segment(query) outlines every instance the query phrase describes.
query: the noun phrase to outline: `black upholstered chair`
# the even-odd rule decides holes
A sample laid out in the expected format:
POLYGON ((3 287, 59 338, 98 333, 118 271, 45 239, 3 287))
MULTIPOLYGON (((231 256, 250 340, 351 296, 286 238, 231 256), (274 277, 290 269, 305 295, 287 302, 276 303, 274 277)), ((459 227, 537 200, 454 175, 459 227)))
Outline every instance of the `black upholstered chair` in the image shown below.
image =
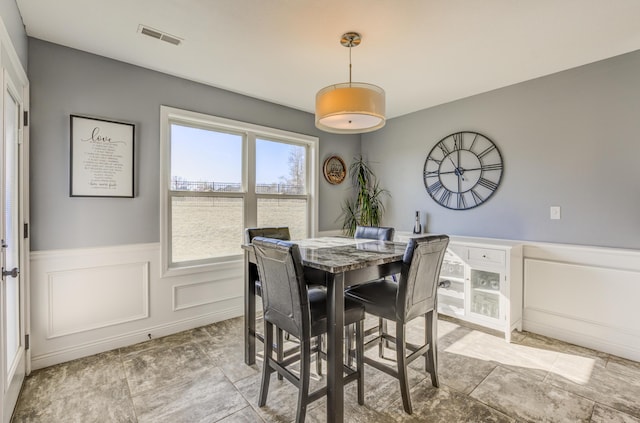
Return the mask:
MULTIPOLYGON (((357 226, 354 235, 354 239, 369 239, 383 241, 393 241, 395 230, 393 227, 357 226)), ((387 343, 381 340, 379 348, 379 356, 383 358, 384 350, 384 345, 387 343)), ((379 318, 379 325, 386 333, 386 323, 383 318, 379 318)), ((365 332, 365 336, 367 336, 373 331, 379 330, 375 327, 374 327, 369 329, 365 332)), ((396 282, 396 276, 392 274, 392 279, 396 282)), ((351 339, 351 334, 348 334, 348 339, 351 339)))
MULTIPOLYGON (((271 373, 276 372, 299 388, 296 423, 304 422, 307 404, 326 396, 326 387, 309 394, 311 352, 313 348, 320 348, 319 344, 312 345, 312 339, 320 336, 327 331, 326 294, 324 290, 309 290, 304 274, 300 252, 297 245, 289 242, 266 238, 256 237, 252 242, 256 257, 259 276, 262 283, 262 293, 265 346, 263 369, 259 400, 259 406, 265 406, 271 373), (300 342, 299 352, 285 359, 273 358, 272 339, 274 326, 298 338, 300 342), (300 361, 299 378, 289 370, 287 366, 300 361)), ((355 370, 344 365, 345 376, 344 383, 357 380, 358 404, 364 404, 363 331, 364 307, 358 303, 345 299, 345 325, 356 323, 356 358, 357 366, 355 370)))
POLYGON ((397 367, 393 368, 366 356, 364 362, 398 379, 400 384, 404 410, 410 415, 412 411, 407 375, 407 366, 416 359, 423 356, 426 358, 426 367, 434 387, 439 387, 437 368, 437 289, 441 265, 449 240, 445 235, 411 238, 405 252, 399 282, 397 283, 387 280, 380 280, 357 286, 346 291, 346 297, 363 305, 367 313, 396 322, 396 337, 391 336, 381 328, 378 337, 367 342, 366 346, 384 339, 395 343, 397 367), (420 346, 408 343, 406 339, 406 324, 419 316, 425 316, 425 344, 420 346), (407 357, 407 348, 412 353, 407 357))
MULTIPOLYGON (((245 242, 249 245, 255 237, 264 237, 282 240, 290 240, 290 232, 288 227, 260 227, 256 228, 245 228, 245 242)), ((285 335, 282 330, 277 330, 275 347, 280 360, 284 357, 285 352, 283 347, 285 335)), ((258 277, 258 273, 255 265, 251 265, 253 269, 251 272, 254 276, 255 290, 257 296, 261 297, 262 293, 262 284, 258 277)), ((257 339, 264 343, 264 335, 256 331, 255 335, 257 339)), ((280 381, 283 378, 279 376, 280 381)), ((260 317, 255 320, 259 321, 260 317)))
MULTIPOLYGON (((264 227, 260 228, 245 228, 245 243, 250 244, 255 237, 263 237, 287 241, 291 239, 290 232, 288 227, 264 227)), ((255 279, 256 291, 256 295, 261 296, 261 283, 259 279, 255 279)))
POLYGON ((245 241, 248 243, 252 242, 253 238, 258 237, 265 237, 282 240, 290 240, 290 234, 289 227, 268 227, 246 228, 245 231, 245 241))
MULTIPOLYGON (((287 241, 290 240, 290 232, 288 227, 260 227, 256 228, 249 228, 245 229, 245 241, 248 245, 256 237, 263 237, 287 241)), ((310 271, 306 276, 308 280, 312 280, 309 285, 310 289, 325 289, 324 282, 324 276, 318 272, 310 271)), ((284 345, 285 339, 289 340, 289 335, 278 328, 276 332, 276 341, 275 345, 276 351, 280 359, 289 353, 279 346, 284 345)), ((252 273, 254 275, 255 291, 257 296, 261 296, 262 287, 258 275, 257 269, 255 263, 249 268, 253 268, 252 273)), ((322 368, 319 356, 316 365, 316 371, 320 376, 322 373, 322 368)), ((256 331, 256 339, 264 342, 264 335, 256 331)), ((318 337, 317 342, 322 342, 322 338, 318 337)), ((283 380, 279 374, 278 379, 283 380)), ((262 320, 258 317, 257 321, 262 320)))
POLYGON ((392 241, 394 236, 395 230, 391 227, 384 227, 362 226, 357 226, 354 234, 354 238, 359 239, 371 239, 383 241, 392 241))

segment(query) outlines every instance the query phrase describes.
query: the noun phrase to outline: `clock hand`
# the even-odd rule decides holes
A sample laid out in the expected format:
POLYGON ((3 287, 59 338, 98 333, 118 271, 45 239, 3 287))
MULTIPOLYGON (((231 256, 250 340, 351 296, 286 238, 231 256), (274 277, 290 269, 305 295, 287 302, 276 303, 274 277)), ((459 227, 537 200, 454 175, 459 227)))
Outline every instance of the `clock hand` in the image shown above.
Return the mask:
MULTIPOLYGON (((451 157, 451 155, 446 156, 448 157, 455 169, 453 172, 441 172, 441 174, 448 173, 456 173, 456 175, 464 181, 465 180, 459 168, 453 161, 451 157)), ((459 162, 459 159, 458 160, 459 162)))
MULTIPOLYGON (((474 168, 470 169, 464 169, 464 172, 467 172, 480 170, 483 168, 474 168)), ((458 171, 457 167, 456 170, 444 172, 440 172, 440 174, 449 174, 458 172, 458 171)))
POLYGON ((464 172, 478 170, 480 169, 466 169, 462 170, 456 169, 457 170, 443 172, 439 172, 440 175, 451 174, 455 174, 460 177, 461 177, 462 180, 465 181, 465 179, 463 175, 464 172))

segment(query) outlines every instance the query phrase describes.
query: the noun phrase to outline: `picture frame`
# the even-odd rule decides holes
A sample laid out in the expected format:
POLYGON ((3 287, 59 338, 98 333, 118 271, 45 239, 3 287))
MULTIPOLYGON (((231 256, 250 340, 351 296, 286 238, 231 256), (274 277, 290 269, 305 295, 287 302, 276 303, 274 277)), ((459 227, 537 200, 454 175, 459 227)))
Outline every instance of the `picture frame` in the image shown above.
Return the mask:
POLYGON ((131 123, 78 115, 70 115, 70 197, 109 197, 134 198, 134 167, 135 125, 131 123))
POLYGON ((325 178, 330 184, 335 185, 339 184, 343 182, 346 176, 347 170, 346 165, 342 158, 336 155, 333 155, 325 160, 323 167, 323 173, 325 178))

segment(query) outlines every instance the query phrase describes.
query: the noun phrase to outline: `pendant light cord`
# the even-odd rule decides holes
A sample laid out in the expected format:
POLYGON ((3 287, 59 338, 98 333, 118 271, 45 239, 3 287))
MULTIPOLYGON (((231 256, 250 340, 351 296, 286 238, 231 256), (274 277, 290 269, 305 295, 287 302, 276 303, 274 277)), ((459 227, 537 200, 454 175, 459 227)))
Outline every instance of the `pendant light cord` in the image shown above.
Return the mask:
POLYGON ((352 45, 352 41, 349 46, 349 85, 351 88, 352 76, 352 62, 351 55, 352 45))

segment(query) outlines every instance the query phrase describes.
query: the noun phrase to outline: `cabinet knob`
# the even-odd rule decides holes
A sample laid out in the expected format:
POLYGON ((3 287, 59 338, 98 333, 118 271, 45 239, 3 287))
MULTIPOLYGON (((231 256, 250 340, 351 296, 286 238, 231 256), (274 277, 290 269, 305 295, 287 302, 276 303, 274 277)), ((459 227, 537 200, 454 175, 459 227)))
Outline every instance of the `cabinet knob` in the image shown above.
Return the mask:
POLYGON ((451 286, 451 282, 448 280, 440 280, 438 284, 438 287, 441 288, 449 288, 451 286))

